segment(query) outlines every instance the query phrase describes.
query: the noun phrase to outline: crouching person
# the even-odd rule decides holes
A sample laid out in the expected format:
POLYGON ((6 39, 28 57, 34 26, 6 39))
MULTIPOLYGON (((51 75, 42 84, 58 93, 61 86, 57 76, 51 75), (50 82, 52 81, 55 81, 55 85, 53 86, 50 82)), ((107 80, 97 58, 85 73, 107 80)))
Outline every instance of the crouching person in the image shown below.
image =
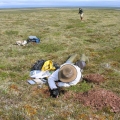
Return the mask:
POLYGON ((74 64, 70 63, 65 63, 62 65, 61 65, 59 69, 58 69, 54 72, 52 74, 48 79, 48 84, 50 88, 50 95, 53 97, 57 98, 60 94, 59 87, 69 87, 73 85, 75 85, 79 82, 81 81, 82 73, 81 73, 83 69, 86 65, 86 63, 87 57, 83 54, 81 58, 82 59, 78 61, 74 64))

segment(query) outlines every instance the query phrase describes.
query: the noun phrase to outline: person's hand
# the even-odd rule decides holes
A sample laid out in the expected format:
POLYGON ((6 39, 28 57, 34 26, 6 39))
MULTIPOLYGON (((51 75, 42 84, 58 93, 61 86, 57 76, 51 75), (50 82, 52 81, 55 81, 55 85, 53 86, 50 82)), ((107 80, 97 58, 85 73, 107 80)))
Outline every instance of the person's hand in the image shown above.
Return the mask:
POLYGON ((51 96, 55 98, 59 98, 58 97, 60 93, 59 94, 59 89, 57 88, 52 90, 51 91, 51 96))
POLYGON ((56 82, 56 86, 58 87, 58 82, 56 82))

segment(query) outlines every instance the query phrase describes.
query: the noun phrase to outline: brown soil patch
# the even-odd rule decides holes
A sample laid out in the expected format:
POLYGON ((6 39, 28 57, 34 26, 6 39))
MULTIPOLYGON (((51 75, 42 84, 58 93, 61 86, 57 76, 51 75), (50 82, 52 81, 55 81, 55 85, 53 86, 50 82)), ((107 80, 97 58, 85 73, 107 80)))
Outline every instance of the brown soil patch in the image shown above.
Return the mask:
POLYGON ((100 83, 105 81, 105 79, 102 75, 98 74, 86 74, 88 75, 84 75, 83 78, 85 80, 88 82, 91 82, 99 84, 100 83))

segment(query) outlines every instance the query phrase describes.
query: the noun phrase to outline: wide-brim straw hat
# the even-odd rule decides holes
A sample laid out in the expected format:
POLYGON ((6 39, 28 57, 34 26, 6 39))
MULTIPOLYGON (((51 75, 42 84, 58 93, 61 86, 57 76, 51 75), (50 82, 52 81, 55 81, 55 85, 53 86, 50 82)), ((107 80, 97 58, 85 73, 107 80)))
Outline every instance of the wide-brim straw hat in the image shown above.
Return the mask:
POLYGON ((66 64, 62 66, 59 71, 58 76, 59 80, 62 82, 71 82, 76 79, 77 75, 77 71, 75 67, 72 65, 70 64, 66 64))

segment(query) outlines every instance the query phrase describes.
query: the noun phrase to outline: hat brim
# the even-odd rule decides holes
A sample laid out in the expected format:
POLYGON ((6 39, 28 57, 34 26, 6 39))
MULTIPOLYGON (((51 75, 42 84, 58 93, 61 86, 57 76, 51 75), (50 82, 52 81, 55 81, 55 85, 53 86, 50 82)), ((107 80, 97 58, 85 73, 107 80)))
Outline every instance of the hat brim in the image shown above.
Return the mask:
POLYGON ((73 65, 69 64, 66 64, 62 66, 59 71, 58 76, 59 80, 62 82, 71 82, 75 80, 77 76, 77 71, 75 67, 73 65), (67 79, 62 77, 62 75, 61 71, 67 67, 69 67, 73 72, 73 73, 72 77, 68 78, 67 79))

